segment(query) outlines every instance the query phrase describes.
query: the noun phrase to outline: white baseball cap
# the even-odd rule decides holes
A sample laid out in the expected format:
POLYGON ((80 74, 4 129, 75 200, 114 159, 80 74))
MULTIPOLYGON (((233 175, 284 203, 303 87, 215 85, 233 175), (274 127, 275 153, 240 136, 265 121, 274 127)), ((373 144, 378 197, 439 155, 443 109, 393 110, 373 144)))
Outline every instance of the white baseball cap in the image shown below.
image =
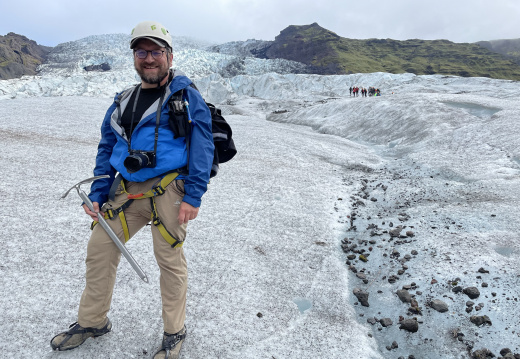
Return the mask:
POLYGON ((136 27, 132 30, 131 35, 130 48, 133 49, 139 40, 144 38, 150 40, 154 42, 158 45, 164 47, 168 47, 172 50, 172 40, 171 36, 168 31, 163 25, 158 22, 154 21, 145 21, 136 25, 136 27))

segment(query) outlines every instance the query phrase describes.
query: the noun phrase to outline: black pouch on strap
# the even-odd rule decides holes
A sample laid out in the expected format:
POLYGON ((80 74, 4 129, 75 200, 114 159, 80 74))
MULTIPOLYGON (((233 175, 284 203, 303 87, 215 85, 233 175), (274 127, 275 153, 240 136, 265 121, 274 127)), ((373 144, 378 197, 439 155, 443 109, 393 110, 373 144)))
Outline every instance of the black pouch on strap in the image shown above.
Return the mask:
POLYGON ((190 128, 189 119, 188 115, 183 103, 183 90, 180 90, 171 96, 170 100, 169 113, 169 125, 171 129, 174 133, 174 138, 185 137, 189 136, 190 132, 190 128))

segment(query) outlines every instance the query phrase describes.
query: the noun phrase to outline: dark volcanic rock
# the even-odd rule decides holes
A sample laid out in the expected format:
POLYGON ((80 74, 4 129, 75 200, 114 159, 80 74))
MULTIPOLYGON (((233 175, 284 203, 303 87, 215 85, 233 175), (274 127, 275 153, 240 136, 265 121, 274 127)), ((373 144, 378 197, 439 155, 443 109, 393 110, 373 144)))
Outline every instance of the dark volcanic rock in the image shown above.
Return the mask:
POLYGON ((480 296, 480 292, 479 292, 478 288, 474 287, 467 287, 466 289, 465 287, 463 291, 469 298, 474 299, 478 298, 480 296))
POLYGON ((397 226, 397 227, 389 231, 390 236, 393 237, 399 237, 400 234, 403 228, 402 226, 397 226))
POLYGON ((417 320, 412 318, 413 319, 405 319, 400 322, 400 326, 399 329, 403 329, 410 332, 417 332, 418 330, 418 324, 417 320))
POLYGON ((101 63, 103 64, 95 65, 91 65, 84 67, 84 70, 87 71, 108 71, 112 69, 108 63, 101 63))
POLYGON ((504 349, 500 350, 500 355, 504 356, 510 353, 512 353, 510 349, 508 348, 502 348, 504 349))
POLYGON ((368 299, 369 293, 358 288, 353 289, 353 293, 357 298, 361 304, 362 306, 369 307, 368 299))
POLYGON ((393 321, 389 318, 384 318, 379 321, 382 326, 385 327, 391 326, 393 323, 393 321))
POLYGON ((430 304, 433 309, 439 312, 443 313, 448 311, 448 306, 445 302, 435 299, 437 300, 433 300, 430 304))
POLYGON ((410 292, 409 294, 408 290, 402 289, 404 290, 398 290, 397 293, 398 296, 401 301, 405 303, 410 303, 412 298, 410 292))
POLYGON ((453 288, 452 287, 452 291, 455 293, 459 293, 463 291, 463 288, 461 286, 457 286, 453 288))
POLYGON ((485 348, 479 350, 477 350, 473 352, 471 358, 474 359, 480 359, 495 358, 495 356, 492 352, 485 348))
POLYGON ((479 326, 486 324, 492 325, 490 318, 486 315, 483 316, 471 316, 470 319, 471 322, 476 325, 479 326))
POLYGON ((393 274, 389 277, 388 278, 388 283, 392 283, 392 284, 398 281, 399 279, 399 277, 394 274, 393 274))
POLYGON ((416 299, 412 298, 410 302, 411 307, 415 307, 418 308, 419 306, 419 305, 416 299))
POLYGON ((388 282, 393 284, 394 283, 398 280, 399 280, 399 277, 396 275, 391 275, 390 277, 389 275, 388 282))
POLYGON ((395 341, 393 341, 391 345, 386 346, 386 349, 390 351, 390 350, 398 348, 398 343, 395 341))
POLYGON ((422 315, 422 308, 421 308, 418 306, 413 306, 413 305, 408 308, 408 315, 422 315))
POLYGON ((356 275, 358 278, 363 280, 366 279, 366 274, 362 273, 357 273, 356 275))
POLYGON ((373 317, 369 318, 368 317, 367 321, 369 324, 374 325, 377 323, 377 319, 373 317))

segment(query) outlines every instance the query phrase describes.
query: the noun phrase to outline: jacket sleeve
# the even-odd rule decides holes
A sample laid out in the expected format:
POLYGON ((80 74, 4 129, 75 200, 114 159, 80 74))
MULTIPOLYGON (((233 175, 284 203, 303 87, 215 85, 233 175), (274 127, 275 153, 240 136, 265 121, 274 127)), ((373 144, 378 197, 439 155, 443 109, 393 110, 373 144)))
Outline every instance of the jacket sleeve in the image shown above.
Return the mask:
POLYGON ((192 123, 189 162, 189 173, 186 178, 184 187, 185 193, 183 201, 195 207, 200 207, 202 195, 206 192, 210 177, 211 168, 213 163, 214 147, 212 131, 211 114, 209 109, 202 98, 199 92, 188 86, 187 94, 189 105, 189 113, 192 123))
POLYGON ((111 116, 116 107, 115 102, 108 110, 103 121, 101 128, 101 139, 98 145, 98 150, 96 158, 96 165, 94 169, 94 176, 104 175, 108 175, 111 177, 96 180, 91 185, 89 197, 92 202, 98 202, 100 207, 107 201, 109 192, 111 185, 114 180, 116 171, 110 164, 110 158, 114 147, 117 140, 115 135, 111 128, 110 122, 111 120, 111 116))

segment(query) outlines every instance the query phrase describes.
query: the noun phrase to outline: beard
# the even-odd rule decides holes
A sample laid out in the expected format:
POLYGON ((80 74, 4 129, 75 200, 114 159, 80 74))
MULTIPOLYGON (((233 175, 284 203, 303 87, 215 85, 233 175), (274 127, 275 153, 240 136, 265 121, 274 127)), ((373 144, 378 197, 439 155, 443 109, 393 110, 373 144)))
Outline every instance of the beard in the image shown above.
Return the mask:
POLYGON ((134 63, 135 70, 136 70, 142 81, 148 84, 154 84, 158 85, 169 73, 169 64, 159 63, 158 71, 154 74, 146 74, 144 68, 145 64, 140 64, 134 63))

